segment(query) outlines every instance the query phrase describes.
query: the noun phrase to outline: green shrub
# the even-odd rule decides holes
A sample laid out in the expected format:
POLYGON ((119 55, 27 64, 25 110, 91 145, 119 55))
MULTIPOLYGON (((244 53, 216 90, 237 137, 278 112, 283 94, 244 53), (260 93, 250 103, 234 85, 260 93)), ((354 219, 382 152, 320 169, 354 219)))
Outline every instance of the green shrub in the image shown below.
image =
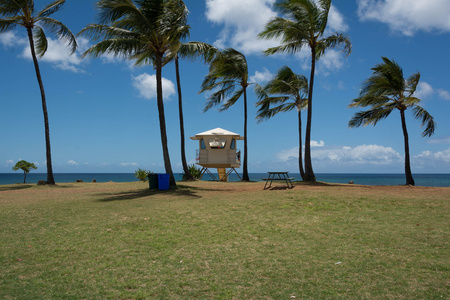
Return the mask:
MULTIPOLYGON (((197 165, 193 164, 189 166, 189 170, 192 176, 197 179, 201 179, 202 175, 201 170, 201 168, 195 166, 197 165)), ((182 179, 185 180, 185 175, 183 172, 182 177, 182 179)))
POLYGON ((142 169, 138 168, 140 169, 136 170, 134 174, 139 180, 144 182, 147 181, 148 177, 148 176, 151 172, 144 169, 142 169))

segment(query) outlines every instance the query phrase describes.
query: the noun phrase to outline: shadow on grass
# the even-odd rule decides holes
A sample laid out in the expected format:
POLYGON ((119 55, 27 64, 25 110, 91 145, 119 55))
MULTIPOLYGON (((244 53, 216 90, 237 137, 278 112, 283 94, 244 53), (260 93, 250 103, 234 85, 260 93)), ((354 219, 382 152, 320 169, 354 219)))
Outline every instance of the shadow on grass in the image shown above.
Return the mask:
POLYGON ((362 185, 353 184, 341 183, 331 183, 318 181, 314 182, 300 181, 293 181, 294 184, 298 186, 310 186, 329 187, 348 187, 357 186, 361 187, 362 185))
POLYGON ((216 191, 215 189, 211 189, 205 188, 195 187, 177 186, 176 188, 162 191, 158 190, 151 190, 147 188, 145 189, 131 191, 112 193, 107 193, 99 194, 97 195, 103 198, 97 200, 97 202, 105 202, 118 201, 131 200, 143 198, 148 197, 154 195, 168 195, 176 197, 180 197, 180 196, 197 199, 202 197, 195 192, 200 191, 216 191))
POLYGON ((30 188, 36 185, 30 184, 16 184, 14 185, 0 186, 0 192, 2 191, 19 190, 30 188))
POLYGON ((299 181, 294 183, 301 185, 319 186, 339 186, 344 184, 342 184, 330 183, 318 181, 314 182, 303 181, 299 181))
POLYGON ((278 186, 272 186, 269 188, 264 189, 266 190, 286 190, 293 189, 293 188, 285 186, 281 186, 282 185, 278 186))

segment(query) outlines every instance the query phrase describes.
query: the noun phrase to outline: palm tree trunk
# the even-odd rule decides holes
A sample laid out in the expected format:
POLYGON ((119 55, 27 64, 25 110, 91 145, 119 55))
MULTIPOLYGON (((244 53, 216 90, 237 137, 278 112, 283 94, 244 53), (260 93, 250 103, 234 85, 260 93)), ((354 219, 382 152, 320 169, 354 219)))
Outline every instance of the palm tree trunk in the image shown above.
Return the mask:
POLYGON ((157 103, 159 116, 160 128, 161 140, 165 169, 166 173, 170 175, 170 183, 169 181, 170 186, 176 186, 176 184, 172 170, 171 165, 168 147, 166 127, 164 109, 163 99, 162 84, 162 55, 157 53, 156 58, 156 68, 157 90, 157 103))
POLYGON ((247 98, 246 87, 244 87, 244 151, 243 170, 243 176, 242 180, 245 181, 250 181, 248 171, 248 164, 247 160, 248 156, 247 145, 247 98))
POLYGON ((311 157, 311 151, 310 147, 311 135, 312 113, 312 98, 314 81, 315 67, 315 60, 316 52, 314 47, 311 47, 311 53, 312 57, 311 66, 311 71, 309 83, 308 100, 307 121, 305 139, 305 174, 304 181, 310 181, 315 182, 316 180, 315 175, 313 171, 311 157))
POLYGON ((189 168, 186 161, 185 148, 185 143, 184 122, 183 113, 182 100, 181 83, 179 71, 179 60, 177 55, 175 58, 176 77, 178 94, 179 114, 180 127, 181 147, 181 157, 184 174, 184 179, 190 180, 194 179, 192 175, 189 170, 189 168))
POLYGON ((402 126, 404 138, 405 158, 405 169, 406 181, 406 185, 413 185, 414 187, 415 183, 414 180, 412 176, 410 163, 409 144, 409 139, 407 130, 404 110, 400 110, 402 126))
POLYGON ((304 180, 305 176, 305 173, 303 168, 302 145, 302 129, 301 114, 301 110, 298 110, 298 119, 299 137, 299 169, 302 180, 304 180))
POLYGON ((37 59, 35 51, 32 29, 27 27, 27 31, 30 45, 31 52, 35 68, 37 78, 41 94, 43 114, 44 116, 45 138, 46 142, 46 153, 47 175, 47 184, 55 185, 55 182, 52 168, 51 149, 49 127, 48 114, 47 110, 45 93, 43 84, 37 59))

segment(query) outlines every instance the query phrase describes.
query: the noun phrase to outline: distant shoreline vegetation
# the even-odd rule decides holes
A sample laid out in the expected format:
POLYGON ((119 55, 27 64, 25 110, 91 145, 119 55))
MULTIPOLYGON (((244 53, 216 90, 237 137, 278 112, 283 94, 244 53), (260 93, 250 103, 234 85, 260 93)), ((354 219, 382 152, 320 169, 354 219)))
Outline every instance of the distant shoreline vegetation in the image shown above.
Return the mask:
MULTIPOLYGON (((366 185, 404 185, 404 174, 398 173, 316 173, 317 180, 322 182, 347 184, 352 180, 355 184, 366 185)), ((78 180, 85 182, 91 182, 95 179, 96 182, 132 182, 138 180, 133 173, 54 173, 55 178, 59 183, 68 182, 75 182, 78 180)), ((440 173, 436 174, 422 173, 415 173, 416 182, 416 186, 442 187, 450 187, 450 174, 446 174, 440 173)), ((23 183, 23 175, 16 173, 0 173, 0 185, 23 183)), ((27 175, 27 184, 35 184, 40 180, 45 179, 46 173, 31 173, 27 175)), ((259 181, 266 176, 266 173, 249 173, 250 181, 259 181)), ((300 173, 289 173, 297 181, 301 180, 300 173)), ((181 181, 182 177, 182 173, 174 173, 176 181, 181 181)), ((231 174, 229 181, 239 181, 239 179, 235 174, 231 174)), ((205 174, 202 180, 211 180, 210 176, 205 174)))

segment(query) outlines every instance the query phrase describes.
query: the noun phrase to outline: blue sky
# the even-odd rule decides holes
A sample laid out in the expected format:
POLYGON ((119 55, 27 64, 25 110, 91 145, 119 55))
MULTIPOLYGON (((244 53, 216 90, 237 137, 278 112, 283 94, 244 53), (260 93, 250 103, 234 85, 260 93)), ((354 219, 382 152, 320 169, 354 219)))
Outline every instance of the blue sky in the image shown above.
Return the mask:
MULTIPOLYGON (((417 93, 423 105, 435 118, 437 129, 432 138, 423 138, 420 123, 409 114, 407 120, 413 173, 450 173, 450 55, 450 2, 446 0, 385 1, 372 0, 334 1, 329 18, 329 32, 339 31, 348 34, 353 44, 353 52, 348 58, 333 49, 318 62, 315 80, 312 137, 313 168, 316 173, 404 173, 404 149, 399 113, 395 112, 374 127, 348 128, 348 121, 357 110, 346 107, 357 96, 362 83, 370 76, 372 68, 385 56, 398 62, 403 68, 406 77, 416 72, 421 72, 421 81, 417 93)), ((80 53, 93 43, 83 38, 78 39, 79 50, 70 56, 63 45, 50 36, 49 50, 40 62, 48 104, 54 172, 133 172, 138 168, 164 172, 155 89, 155 72, 151 66, 133 67, 132 63, 108 57, 97 59, 80 59, 80 53)), ((24 29, 19 27, 14 31, 0 35, 0 172, 12 172, 11 167, 19 160, 24 159, 37 164, 39 172, 45 172, 45 152, 43 120, 40 95, 24 29)), ((222 48, 232 47, 246 55, 252 82, 264 83, 284 65, 288 65, 297 73, 308 75, 310 66, 308 52, 291 55, 263 56, 262 51, 278 43, 274 41, 259 40, 255 37, 276 14, 273 7, 274 0, 184 0, 190 11, 191 40, 207 42, 222 48)), ((268 121, 257 124, 254 92, 249 89, 249 121, 248 130, 249 172, 266 172, 280 169, 298 173, 298 159, 296 155, 298 144, 297 116, 295 112, 281 114, 268 121)), ((182 61, 180 65, 184 104, 186 137, 218 127, 243 134, 243 101, 239 102, 224 113, 215 109, 202 113, 207 95, 197 93, 209 67, 200 62, 182 61)), ((174 172, 181 172, 180 140, 174 66, 170 64, 163 68, 165 108, 171 161, 174 172)), ((67 0, 64 10, 52 16, 63 22, 75 33, 96 20, 95 0, 67 0)), ((187 160, 193 164, 198 141, 186 139, 187 160)), ((39 10, 50 1, 34 1, 39 10)), ((237 147, 243 149, 242 141, 237 147)))

